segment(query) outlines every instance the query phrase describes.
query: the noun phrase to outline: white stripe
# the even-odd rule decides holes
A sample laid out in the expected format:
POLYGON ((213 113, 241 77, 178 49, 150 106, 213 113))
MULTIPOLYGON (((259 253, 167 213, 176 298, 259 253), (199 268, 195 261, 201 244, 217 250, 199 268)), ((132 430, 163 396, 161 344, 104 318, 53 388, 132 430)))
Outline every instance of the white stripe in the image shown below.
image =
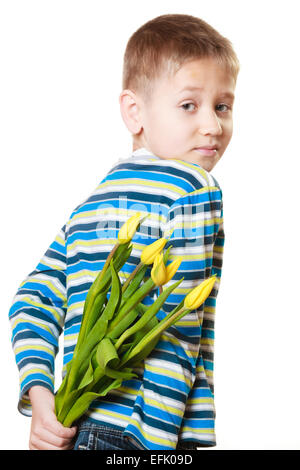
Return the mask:
MULTIPOLYGON (((212 403, 202 403, 196 404, 198 403, 194 403, 190 405, 188 405, 186 406, 186 410, 201 411, 214 411, 214 407, 212 403)), ((199 418, 192 418, 193 420, 196 419, 201 419, 199 418)), ((202 419, 206 419, 208 418, 204 418, 202 419)), ((205 398, 207 397, 202 397, 205 398)))
POLYGON ((29 363, 20 368, 20 377, 25 373, 34 369, 41 369, 47 373, 48 375, 52 376, 52 374, 50 371, 49 367, 48 367, 44 364, 40 364, 33 363, 31 364, 29 363))
POLYGON ((113 417, 108 414, 103 414, 101 417, 101 411, 100 414, 100 419, 99 416, 99 412, 93 411, 98 409, 96 408, 90 408, 90 410, 85 414, 90 417, 96 420, 102 420, 108 423, 123 427, 127 425, 128 423, 128 419, 126 416, 122 417, 122 414, 119 419, 115 417, 113 417))
MULTIPOLYGON (((172 407, 178 409, 179 411, 183 411, 184 409, 184 404, 181 402, 172 398, 164 396, 162 397, 154 392, 153 390, 149 389, 145 390, 144 388, 144 396, 151 400, 151 399, 155 400, 159 402, 163 402, 166 407, 172 407)), ((171 387, 167 387, 165 388, 169 388, 171 387)))
MULTIPOLYGON (((27 282, 22 286, 22 289, 27 289, 25 284, 28 282, 32 283, 40 281, 46 281, 46 287, 50 289, 51 291, 51 286, 54 286, 64 297, 65 293, 65 287, 60 281, 57 277, 53 277, 48 275, 43 271, 40 272, 36 272, 33 277, 34 278, 26 276, 28 277, 24 280, 27 282)), ((46 295, 41 292, 41 295, 46 295)), ((45 285, 44 282, 43 285, 45 285)))
MULTIPOLYGON (((36 317, 32 315, 28 314, 26 314, 26 310, 33 307, 30 305, 27 306, 22 308, 18 314, 18 316, 13 318, 11 321, 12 324, 15 321, 20 319, 25 321, 26 322, 30 323, 31 322, 35 323, 39 323, 39 327, 42 325, 49 328, 52 333, 53 333, 54 337, 58 337, 58 330, 55 323, 48 322, 44 320, 39 317, 36 317)), ((27 326, 23 331, 28 330, 29 330, 27 326)), ((37 307, 32 306, 35 308, 37 307)), ((49 331, 46 332, 49 333, 49 331)))
MULTIPOLYGON (((126 198, 121 194, 124 192, 128 192, 130 191, 138 193, 142 191, 151 195, 163 196, 172 199, 176 199, 181 196, 181 191, 178 192, 173 190, 170 188, 159 187, 151 185, 151 181, 140 178, 134 178, 140 180, 144 182, 144 184, 131 184, 127 181, 131 178, 129 177, 123 185, 113 184, 111 187, 113 192, 120 193, 119 198, 121 200, 126 198)), ((101 186, 95 191, 94 195, 101 195, 107 193, 107 188, 101 186)), ((141 201, 140 203, 149 204, 146 200, 146 203, 142 198, 143 195, 141 193, 141 201)), ((171 186, 171 183, 165 183, 171 186)), ((154 205, 156 203, 152 202, 150 203, 154 205)), ((138 199, 135 204, 139 203, 138 199)))
POLYGON ((14 350, 15 349, 19 347, 30 346, 46 346, 46 347, 54 352, 54 345, 53 345, 45 340, 36 338, 31 338, 30 340, 30 344, 28 344, 28 338, 24 338, 26 339, 21 339, 16 342, 14 346, 14 350))
POLYGON ((189 432, 185 431, 180 434, 180 439, 184 439, 188 440, 195 439, 200 439, 204 441, 208 441, 213 442, 215 441, 215 435, 214 433, 210 434, 191 432, 189 432))
POLYGON ((190 371, 184 368, 179 364, 164 360, 165 359, 160 359, 148 358, 147 360, 146 358, 146 363, 152 367, 156 367, 160 369, 161 369, 161 375, 167 376, 165 374, 165 370, 173 371, 175 373, 180 375, 185 378, 186 378, 190 381, 193 381, 193 376, 190 372, 190 371))
POLYGON ((41 259, 40 263, 43 264, 51 266, 53 265, 58 266, 59 266, 63 271, 66 267, 65 263, 64 263, 59 260, 55 258, 51 258, 47 256, 43 255, 45 256, 41 259))
MULTIPOLYGON (((175 434, 164 431, 166 430, 161 430, 157 428, 152 427, 141 421, 141 419, 138 413, 134 412, 130 418, 140 423, 140 427, 147 433, 151 436, 156 436, 154 437, 165 439, 163 440, 168 440, 175 443, 177 442, 177 437, 175 434)), ((167 421, 160 419, 160 421, 170 424, 167 421)), ((146 416, 150 416, 150 415, 143 410, 143 411, 146 416)), ((158 418, 153 416, 150 417, 157 420, 158 420, 158 418)))

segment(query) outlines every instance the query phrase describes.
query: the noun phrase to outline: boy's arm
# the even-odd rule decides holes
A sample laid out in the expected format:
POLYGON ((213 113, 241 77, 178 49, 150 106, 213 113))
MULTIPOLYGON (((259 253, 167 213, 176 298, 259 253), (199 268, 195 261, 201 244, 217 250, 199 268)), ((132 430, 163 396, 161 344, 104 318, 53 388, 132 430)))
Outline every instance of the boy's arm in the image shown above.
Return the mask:
MULTIPOLYGON (((214 368, 214 351, 215 329, 215 322, 216 300, 219 290, 222 271, 224 244, 225 238, 223 220, 223 209, 222 207, 221 218, 218 234, 213 249, 213 255, 212 274, 217 274, 217 280, 211 293, 204 305, 202 329, 199 354, 196 366, 196 378, 192 389, 187 400, 185 412, 180 431, 179 441, 197 441, 201 440, 201 428, 198 424, 209 420, 214 427, 215 412, 214 401, 214 382, 213 378, 214 368)), ((213 432, 210 439, 214 440, 214 434, 213 432)))
POLYGON ((12 344, 20 378, 20 397, 18 408, 21 413, 30 416, 32 411, 28 391, 32 386, 42 386, 54 393, 54 362, 58 349, 59 336, 62 331, 67 306, 66 295, 66 255, 65 232, 66 227, 64 224, 53 242, 43 256, 33 272, 28 275, 19 287, 9 311, 9 316, 12 332, 12 344))
POLYGON ((214 364, 214 351, 215 329, 216 300, 219 290, 222 271, 224 246, 225 238, 224 232, 223 211, 223 205, 222 205, 220 225, 216 240, 214 244, 213 253, 212 275, 217 273, 217 280, 211 293, 204 304, 204 309, 201 338, 200 343, 200 351, 203 361, 203 368, 206 378, 211 390, 212 394, 214 393, 214 384, 213 380, 214 364))
MULTIPOLYGON (((131 431, 138 436, 142 442, 150 441, 153 449, 175 449, 188 397, 196 379, 198 358, 201 354, 200 345, 204 315, 204 305, 197 310, 192 311, 163 333, 158 344, 151 354, 145 361, 145 365, 143 381, 134 410, 131 424, 127 426, 126 433, 131 431)), ((163 236, 167 238, 171 235, 170 239, 165 248, 172 244, 170 252, 168 263, 173 261, 177 256, 183 256, 183 260, 177 272, 171 281, 164 288, 183 277, 182 283, 171 293, 157 316, 161 319, 183 300, 187 293, 212 274, 213 258, 213 249, 221 220, 221 202, 222 198, 221 189, 215 187, 206 187, 188 194, 178 199, 169 210, 164 229, 163 236)))

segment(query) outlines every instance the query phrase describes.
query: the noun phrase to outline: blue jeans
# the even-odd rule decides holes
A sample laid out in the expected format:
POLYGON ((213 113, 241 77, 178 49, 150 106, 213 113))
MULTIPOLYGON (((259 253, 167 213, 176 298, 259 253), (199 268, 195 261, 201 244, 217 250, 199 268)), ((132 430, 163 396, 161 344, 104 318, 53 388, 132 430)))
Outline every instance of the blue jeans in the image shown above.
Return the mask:
POLYGON ((84 421, 78 427, 78 433, 73 450, 143 450, 143 448, 134 444, 133 440, 127 436, 123 436, 123 431, 117 429, 112 427, 104 426, 84 421))

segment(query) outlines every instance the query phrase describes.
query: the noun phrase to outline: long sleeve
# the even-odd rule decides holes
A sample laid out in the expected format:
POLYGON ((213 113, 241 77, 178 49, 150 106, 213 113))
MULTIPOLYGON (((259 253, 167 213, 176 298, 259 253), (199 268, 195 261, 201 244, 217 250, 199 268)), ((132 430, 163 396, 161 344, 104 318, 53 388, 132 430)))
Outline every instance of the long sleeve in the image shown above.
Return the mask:
MULTIPOLYGON (((205 348, 205 344, 207 337, 211 338, 209 320, 211 309, 208 301, 205 315, 203 306, 196 310, 192 311, 163 333, 158 344, 151 354, 145 361, 143 382, 138 394, 130 424, 126 428, 125 434, 135 436, 145 448, 170 450, 176 448, 188 398, 196 380, 198 367, 198 359, 201 354, 201 348, 205 348)), ((169 296, 158 316, 160 320, 180 303, 190 290, 212 274, 213 262, 213 248, 219 228, 221 217, 221 190, 217 187, 204 187, 181 197, 173 203, 168 212, 162 232, 163 236, 170 239, 165 248, 172 244, 169 259, 169 263, 178 256, 182 256, 183 260, 175 276, 164 288, 168 286, 173 282, 184 277, 183 281, 169 296)), ((205 357, 205 367, 211 369, 210 357, 207 350, 205 357)))
POLYGON ((43 256, 33 272, 28 275, 18 288, 9 311, 9 317, 12 333, 12 345, 19 371, 20 391, 18 410, 25 415, 31 416, 31 404, 27 393, 28 389, 34 385, 41 385, 54 392, 54 364, 59 345, 59 336, 62 331, 66 310, 66 259, 65 224, 61 229, 48 249, 43 256))
POLYGON ((207 442, 215 443, 214 421, 215 417, 214 394, 214 383, 213 379, 214 365, 215 318, 216 306, 216 300, 219 290, 222 271, 224 243, 225 239, 224 233, 223 212, 223 206, 221 212, 221 218, 218 232, 213 249, 213 257, 211 274, 217 274, 217 280, 211 293, 204 305, 203 319, 199 353, 196 365, 196 378, 187 400, 185 412, 180 431, 179 440, 196 442, 200 445, 207 442))

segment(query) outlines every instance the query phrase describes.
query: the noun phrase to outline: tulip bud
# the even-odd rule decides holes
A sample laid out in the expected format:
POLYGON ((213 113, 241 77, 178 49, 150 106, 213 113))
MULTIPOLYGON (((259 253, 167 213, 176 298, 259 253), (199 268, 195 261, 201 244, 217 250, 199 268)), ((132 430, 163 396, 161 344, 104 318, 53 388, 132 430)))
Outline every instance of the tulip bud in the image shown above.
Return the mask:
POLYGON ((166 283, 170 281, 173 277, 178 269, 181 263, 183 258, 182 256, 178 256, 175 260, 166 267, 166 283))
POLYGON ((166 280, 166 267, 163 260, 163 253, 159 253, 161 254, 156 255, 151 272, 151 277, 154 283, 158 286, 165 284, 166 280))
POLYGON ((153 263, 156 256, 161 252, 165 245, 167 241, 168 240, 164 238, 160 238, 154 242, 144 248, 141 255, 141 262, 148 265, 153 263))
POLYGON ((119 244, 124 244, 131 240, 133 236, 136 231, 138 226, 141 223, 140 218, 141 214, 142 213, 138 212, 136 214, 131 217, 124 223, 120 229, 118 234, 118 238, 119 244))
POLYGON ((216 274, 211 277, 205 280, 189 292, 185 298, 184 303, 184 307, 193 310, 199 308, 204 302, 210 294, 215 283, 216 279, 216 274))

